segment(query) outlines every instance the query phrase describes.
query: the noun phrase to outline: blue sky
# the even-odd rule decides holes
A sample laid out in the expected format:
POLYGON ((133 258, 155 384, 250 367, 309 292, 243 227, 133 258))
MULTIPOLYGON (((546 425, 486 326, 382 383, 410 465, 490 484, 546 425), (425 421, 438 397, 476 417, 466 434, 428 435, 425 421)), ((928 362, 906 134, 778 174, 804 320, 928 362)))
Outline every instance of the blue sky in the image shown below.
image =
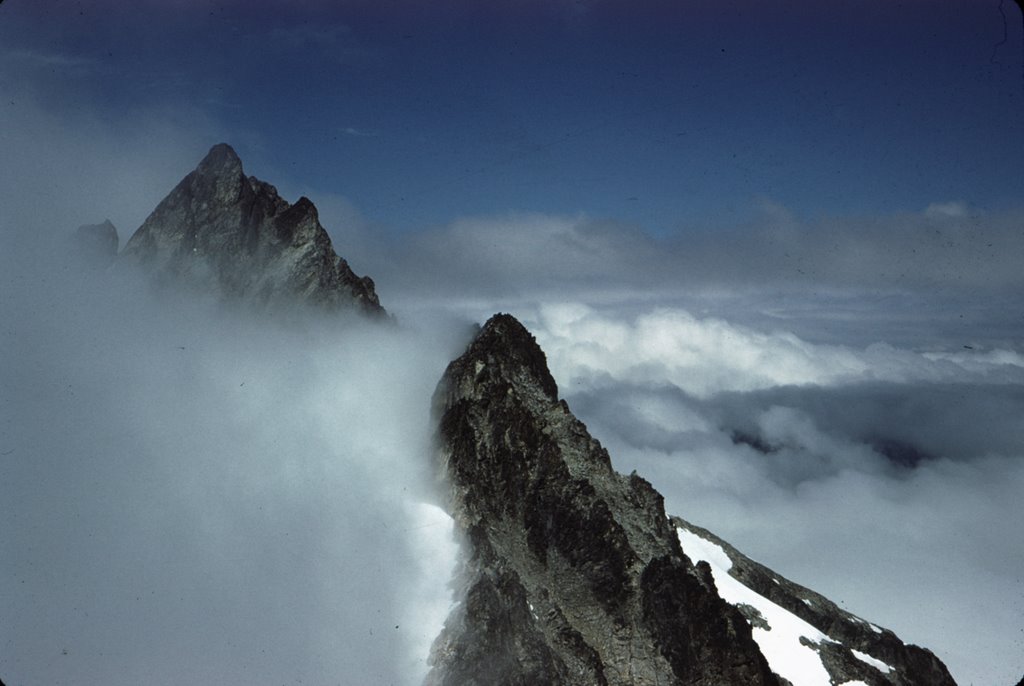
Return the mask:
MULTIPOLYGON (((871 215, 922 210, 934 203, 957 202, 991 211, 1019 205, 1024 181, 1024 99, 1019 9, 1007 1, 809 2, 502 2, 496 3, 240 2, 12 2, 0 7, 0 43, 7 55, 6 85, 59 117, 79 112, 116 125, 160 114, 179 124, 199 155, 218 135, 234 145, 250 168, 276 170, 273 182, 344 195, 372 222, 403 233, 461 217, 509 212, 576 213, 628 223, 659 236, 748 222, 767 199, 802 217, 871 215)), ((25 100, 14 96, 3 107, 17 110, 25 100)))

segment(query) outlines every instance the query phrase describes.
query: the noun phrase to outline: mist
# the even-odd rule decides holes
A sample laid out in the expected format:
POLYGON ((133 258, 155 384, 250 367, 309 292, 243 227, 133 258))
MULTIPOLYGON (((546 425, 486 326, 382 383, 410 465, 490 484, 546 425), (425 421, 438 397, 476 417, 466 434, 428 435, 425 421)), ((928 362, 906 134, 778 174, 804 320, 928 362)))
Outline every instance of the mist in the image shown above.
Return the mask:
POLYGON ((426 673, 426 655, 452 603, 448 584, 455 553, 449 518, 433 505, 431 394, 445 366, 464 344, 465 327, 439 325, 429 329, 364 322, 360 317, 242 312, 197 294, 154 293, 133 275, 89 272, 48 252, 6 252, 0 378, 0 518, 0 598, 0 672, 7 683, 344 683, 417 684, 426 673))

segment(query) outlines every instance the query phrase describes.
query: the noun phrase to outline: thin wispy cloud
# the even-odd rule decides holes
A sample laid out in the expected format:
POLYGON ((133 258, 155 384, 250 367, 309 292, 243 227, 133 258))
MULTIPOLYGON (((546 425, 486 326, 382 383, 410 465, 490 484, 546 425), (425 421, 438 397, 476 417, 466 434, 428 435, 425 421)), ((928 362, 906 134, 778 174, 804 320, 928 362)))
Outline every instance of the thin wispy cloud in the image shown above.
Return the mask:
POLYGON ((376 137, 380 135, 378 132, 370 130, 360 129, 352 127, 347 127, 341 130, 346 135, 354 137, 376 137))
POLYGON ((29 68, 38 68, 64 71, 70 73, 75 74, 100 68, 100 61, 94 58, 86 57, 65 52, 51 52, 21 48, 6 50, 2 58, 29 68))
POLYGON ((965 203, 957 201, 948 202, 932 203, 925 210, 925 215, 931 217, 954 217, 958 218, 967 216, 969 212, 967 205, 965 203))
POLYGON ((296 25, 275 27, 267 34, 259 36, 261 42, 275 50, 292 53, 297 51, 312 59, 322 60, 335 66, 358 64, 378 58, 377 53, 365 44, 348 25, 336 23, 313 25, 296 25))

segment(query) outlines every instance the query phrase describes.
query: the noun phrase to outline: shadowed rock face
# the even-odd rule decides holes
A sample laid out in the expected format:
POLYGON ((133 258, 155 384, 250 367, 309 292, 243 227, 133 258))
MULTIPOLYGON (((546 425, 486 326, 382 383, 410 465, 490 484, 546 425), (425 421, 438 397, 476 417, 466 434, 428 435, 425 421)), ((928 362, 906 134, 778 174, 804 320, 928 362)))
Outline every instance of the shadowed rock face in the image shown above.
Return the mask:
POLYGON ((163 283, 176 282, 204 289, 214 288, 221 296, 264 304, 291 304, 297 301, 330 308, 354 306, 368 313, 383 314, 371 278, 357 276, 334 250, 312 203, 303 196, 293 205, 282 199, 273 186, 244 174, 241 162, 231 146, 222 143, 213 147, 197 168, 185 177, 157 207, 126 244, 120 260, 140 265, 163 283))
POLYGON ((435 396, 435 409, 440 413, 441 461, 449 507, 464 538, 465 558, 458 578, 464 601, 454 610, 434 646, 429 684, 779 684, 752 638, 750 626, 739 611, 719 598, 709 574, 698 570, 683 553, 660 496, 643 478, 614 473, 607 453, 557 397, 557 388, 535 339, 510 315, 497 315, 488 322, 464 354, 449 366, 435 396))

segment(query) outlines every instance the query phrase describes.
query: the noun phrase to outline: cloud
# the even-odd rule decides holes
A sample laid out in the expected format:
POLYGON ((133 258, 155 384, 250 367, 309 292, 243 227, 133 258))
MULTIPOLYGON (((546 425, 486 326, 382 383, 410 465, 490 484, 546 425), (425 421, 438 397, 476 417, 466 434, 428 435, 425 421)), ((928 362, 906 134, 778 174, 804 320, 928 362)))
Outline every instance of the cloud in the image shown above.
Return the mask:
POLYGON ((111 219, 124 240, 138 227, 153 208, 222 134, 220 127, 207 118, 187 109, 159 108, 112 112, 88 96, 80 96, 64 77, 55 85, 41 86, 6 62, 0 60, 0 77, 9 88, 0 109, 0 155, 6 162, 0 169, 0 236, 7 241, 24 241, 26 249, 57 240, 80 225, 111 219))
POLYGON ((611 384, 636 383, 671 385, 693 396, 704 397, 726 391, 748 391, 790 385, 832 386, 871 381, 910 382, 991 381, 1001 383, 1024 382, 1024 365, 1018 352, 1012 350, 964 351, 953 354, 926 354, 875 342, 861 349, 840 345, 812 344, 785 330, 763 332, 714 317, 697 317, 684 310, 665 307, 625 315, 580 304, 544 304, 530 317, 557 377, 570 386, 596 388, 611 384))
POLYGON ((88 71, 97 68, 99 63, 94 59, 68 53, 21 49, 7 50, 4 55, 5 61, 13 61, 32 68, 57 69, 72 72, 88 71))
POLYGON ((750 226, 692 229, 673 237, 655 237, 637 227, 589 218, 528 214, 463 219, 428 230, 389 238, 380 231, 366 234, 366 269, 391 290, 390 297, 415 307, 446 300, 454 307, 473 307, 474 298, 505 307, 558 299, 629 309, 666 305, 721 317, 761 331, 784 330, 811 341, 866 345, 877 342, 949 351, 964 346, 1011 349, 1020 338, 1021 322, 1017 293, 1024 287, 1018 262, 1024 251, 1021 209, 956 217, 914 214, 801 221, 776 205, 750 226))
POLYGON ((356 137, 376 137, 380 135, 377 132, 359 129, 352 127, 346 127, 341 130, 345 135, 356 137))
POLYGON ((740 290, 802 288, 826 293, 854 289, 875 293, 967 288, 997 290, 1022 285, 1016 257, 1024 253, 1024 239, 1019 231, 1021 209, 995 213, 909 213, 872 217, 826 217, 810 221, 800 220, 779 204, 762 199, 762 217, 749 225, 694 228, 673 238, 656 238, 635 226, 590 218, 526 214, 462 219, 417 237, 404 252, 435 257, 458 279, 485 288, 510 287, 522 292, 545 290, 557 276, 562 287, 590 291, 641 286, 654 293, 683 292, 691 288, 740 290))
POLYGON ((9 684, 66 681, 113 684, 299 682, 418 683, 426 672, 425 655, 447 612, 452 549, 450 521, 431 506, 433 477, 429 398, 445 366, 462 345, 462 331, 371 326, 357 321, 299 318, 289 325, 225 311, 220 305, 170 296, 150 297, 138 283, 83 276, 44 250, 13 255, 5 249, 0 372, 0 485, 2 614, 0 672, 9 684))
POLYGON ((962 218, 968 216, 968 209, 965 203, 957 201, 950 201, 952 202, 933 203, 928 206, 925 211, 925 216, 935 218, 949 217, 952 218, 962 218))

